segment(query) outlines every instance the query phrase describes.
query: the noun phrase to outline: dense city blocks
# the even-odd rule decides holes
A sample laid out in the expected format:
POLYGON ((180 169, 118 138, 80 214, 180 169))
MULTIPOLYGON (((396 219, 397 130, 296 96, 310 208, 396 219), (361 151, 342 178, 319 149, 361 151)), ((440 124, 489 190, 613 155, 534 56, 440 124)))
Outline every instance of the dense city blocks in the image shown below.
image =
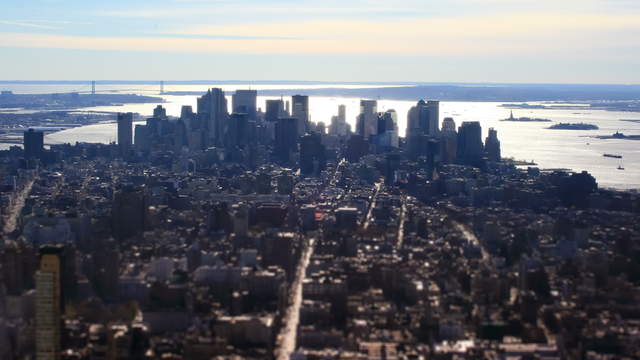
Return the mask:
POLYGON ((23 146, 0 152, 1 200, 3 235, 0 250, 0 360, 9 359, 373 359, 632 359, 640 357, 640 193, 603 189, 589 173, 539 169, 503 159, 499 132, 491 127, 483 140, 482 123, 440 116, 440 101, 419 101, 406 113, 379 108, 376 100, 362 100, 354 128, 346 121, 345 106, 339 106, 329 124, 311 121, 308 95, 267 101, 264 111, 256 105, 257 91, 237 90, 230 105, 222 89, 214 88, 197 98, 197 107, 185 106, 175 118, 160 104, 147 119, 133 113, 117 113, 116 143, 44 144, 40 130, 24 130, 23 146), (406 137, 398 133, 398 117, 407 117, 406 137))

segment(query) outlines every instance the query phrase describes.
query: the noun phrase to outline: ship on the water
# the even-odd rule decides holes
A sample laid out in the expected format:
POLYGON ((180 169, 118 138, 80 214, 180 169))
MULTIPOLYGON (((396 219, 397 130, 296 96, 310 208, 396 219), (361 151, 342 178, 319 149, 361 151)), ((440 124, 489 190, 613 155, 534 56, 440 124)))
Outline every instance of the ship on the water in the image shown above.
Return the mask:
POLYGON ((551 122, 552 120, 540 118, 519 117, 518 118, 514 117, 513 112, 512 110, 510 116, 510 117, 506 119, 500 120, 500 121, 521 122, 551 122))
POLYGON ((610 154, 606 153, 602 155, 605 157, 620 159, 624 157, 622 155, 610 154))

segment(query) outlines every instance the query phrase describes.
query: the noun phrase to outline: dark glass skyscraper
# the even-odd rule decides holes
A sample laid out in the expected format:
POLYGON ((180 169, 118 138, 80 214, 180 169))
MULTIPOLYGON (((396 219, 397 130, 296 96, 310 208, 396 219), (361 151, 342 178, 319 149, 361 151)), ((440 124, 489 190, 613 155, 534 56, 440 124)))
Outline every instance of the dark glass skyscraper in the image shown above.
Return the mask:
POLYGON ((326 160, 325 147, 322 143, 322 138, 320 134, 316 133, 309 133, 301 138, 300 149, 300 170, 302 175, 319 175, 321 171, 325 169, 326 165, 326 160))
POLYGON ((124 157, 128 156, 130 151, 132 147, 133 135, 132 122, 133 124, 133 113, 119 113, 117 119, 117 141, 120 155, 124 157))
POLYGON ((32 130, 34 129, 30 129, 24 132, 23 142, 25 158, 29 159, 36 158, 40 158, 44 152, 43 141, 43 132, 32 130))
POLYGON ((280 161, 287 162, 291 161, 291 154, 296 151, 297 147, 298 131, 298 119, 294 118, 279 118, 276 127, 275 152, 276 156, 280 161))
POLYGON ((464 164, 473 165, 478 165, 483 156, 484 149, 481 136, 482 132, 480 123, 476 121, 470 122, 463 122, 459 128, 458 131, 457 153, 458 161, 464 164))

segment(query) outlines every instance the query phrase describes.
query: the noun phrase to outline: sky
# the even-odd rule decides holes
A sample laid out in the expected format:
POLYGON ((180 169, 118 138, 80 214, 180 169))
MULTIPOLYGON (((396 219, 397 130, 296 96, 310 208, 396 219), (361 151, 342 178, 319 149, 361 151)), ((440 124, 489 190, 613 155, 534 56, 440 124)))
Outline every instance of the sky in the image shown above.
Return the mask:
POLYGON ((640 0, 321 0, 137 0, 88 1, 84 0, 2 0, 0 4, 0 80, 290 80, 346 82, 583 83, 640 84, 640 0))

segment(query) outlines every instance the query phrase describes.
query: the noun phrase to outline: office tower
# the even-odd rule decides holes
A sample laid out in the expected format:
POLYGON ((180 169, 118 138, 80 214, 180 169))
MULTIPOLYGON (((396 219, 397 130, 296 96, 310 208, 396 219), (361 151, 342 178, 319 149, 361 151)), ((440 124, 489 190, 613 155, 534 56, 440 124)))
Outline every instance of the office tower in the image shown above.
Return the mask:
POLYGON ((292 117, 297 118, 299 123, 298 128, 298 135, 302 135, 308 130, 309 122, 309 97, 301 95, 293 95, 292 98, 292 117))
POLYGON ((322 143, 322 138, 320 134, 316 133, 309 133, 302 137, 300 145, 300 169, 302 175, 309 175, 318 176, 322 170, 326 169, 326 160, 325 147, 322 143))
POLYGON ((378 132, 377 125, 378 125, 377 102, 376 100, 361 100, 360 105, 360 113, 357 120, 357 133, 367 139, 372 135, 376 135, 378 132))
POLYGON ((481 133, 482 133, 480 123, 474 121, 472 122, 463 122, 458 130, 457 149, 457 154, 458 162, 469 165, 479 166, 483 155, 483 147, 481 133))
POLYGON ((277 123, 276 128, 275 155, 280 161, 289 162, 291 159, 291 154, 297 150, 298 128, 298 119, 294 118, 280 118, 277 123))
POLYGON ((286 113, 283 100, 279 99, 277 100, 266 100, 266 105, 265 120, 268 122, 277 122, 278 119, 282 117, 287 117, 286 113))
POLYGON ((350 131, 350 126, 346 122, 346 105, 339 105, 338 110, 338 115, 332 117, 330 126, 329 127, 329 134, 331 135, 346 136, 350 131))
POLYGON ((23 139, 24 153, 26 159, 41 158, 44 151, 43 143, 43 139, 44 133, 33 129, 29 129, 24 132, 23 139))
POLYGON ((456 127, 454 119, 450 117, 445 117, 442 123, 442 132, 456 132, 456 127))
POLYGON ((133 186, 126 186, 114 193, 114 201, 112 211, 112 217, 114 233, 119 240, 124 240, 139 234, 143 232, 145 227, 146 209, 146 197, 143 189, 137 188, 133 186))
POLYGON ((257 90, 237 90, 232 96, 232 113, 243 113, 248 115, 249 120, 255 120, 257 111, 257 90))
POLYGON ((442 125, 442 130, 440 135, 441 143, 440 155, 440 160, 445 163, 454 163, 457 155, 457 135, 455 122, 453 118, 448 117, 443 120, 442 125))
POLYGON ((425 102, 424 100, 420 100, 417 105, 411 108, 408 114, 407 137, 411 134, 419 134, 417 133, 433 136, 438 135, 439 115, 439 101, 431 101, 425 102))
POLYGON ((433 136, 438 134, 439 130, 440 113, 439 108, 439 101, 427 101, 427 106, 429 115, 428 134, 433 136))
POLYGON ((369 154, 369 142, 361 135, 357 135, 353 134, 347 142, 346 154, 345 154, 348 161, 354 163, 358 162, 365 155, 369 154))
POLYGON ((146 125, 136 125, 134 135, 134 144, 137 151, 149 151, 151 147, 151 135, 148 130, 150 128, 146 125))
POLYGON ((117 139, 120 156, 124 157, 128 157, 132 147, 133 135, 132 129, 133 117, 133 113, 118 113, 117 118, 117 139))
POLYGON ((4 285, 7 295, 17 296, 21 295, 24 289, 24 277, 22 253, 21 249, 17 245, 14 241, 7 241, 3 253, 0 251, 2 263, 3 282, 0 282, 0 289, 4 285))
POLYGON ((176 151, 181 151, 184 147, 188 147, 188 137, 187 126, 185 120, 180 119, 173 123, 173 144, 176 151))
POLYGON ((62 297, 61 276, 62 278, 62 259, 64 248, 60 246, 45 246, 40 249, 40 266, 36 276, 36 359, 60 359, 61 343, 61 315, 64 304, 62 297))
POLYGON ((229 120, 228 129, 225 139, 225 146, 227 147, 244 146, 248 144, 249 134, 249 123, 248 114, 244 113, 235 113, 230 116, 229 120))
POLYGON ((401 159, 400 154, 396 153, 387 153, 385 156, 385 184, 394 184, 396 181, 396 172, 400 167, 401 159))
POLYGON ((433 139, 430 136, 420 132, 412 132, 407 135, 407 154, 410 159, 414 161, 418 160, 418 158, 429 155, 429 142, 433 139))
POLYGON ((195 114, 194 114, 192 106, 188 105, 183 105, 181 108, 181 113, 180 118, 183 119, 191 119, 193 118, 195 114))
POLYGON ((497 136, 497 130, 493 130, 495 129, 490 127, 487 138, 485 140, 485 149, 487 157, 490 161, 495 161, 497 162, 501 160, 501 153, 500 142, 497 136))
POLYGON ((197 113, 204 119, 204 123, 207 134, 207 146, 222 146, 228 114, 227 107, 227 102, 223 90, 218 88, 213 88, 197 100, 197 113))
POLYGON ((397 148, 399 145, 399 140, 397 124, 397 113, 392 109, 385 112, 384 114, 380 114, 378 120, 378 129, 377 144, 385 148, 389 148, 393 147, 397 148))
POLYGON ((338 120, 341 122, 346 122, 346 107, 344 104, 340 104, 338 108, 338 120))
POLYGON ((160 105, 157 105, 153 112, 153 117, 157 119, 166 119, 167 117, 166 109, 160 105))

